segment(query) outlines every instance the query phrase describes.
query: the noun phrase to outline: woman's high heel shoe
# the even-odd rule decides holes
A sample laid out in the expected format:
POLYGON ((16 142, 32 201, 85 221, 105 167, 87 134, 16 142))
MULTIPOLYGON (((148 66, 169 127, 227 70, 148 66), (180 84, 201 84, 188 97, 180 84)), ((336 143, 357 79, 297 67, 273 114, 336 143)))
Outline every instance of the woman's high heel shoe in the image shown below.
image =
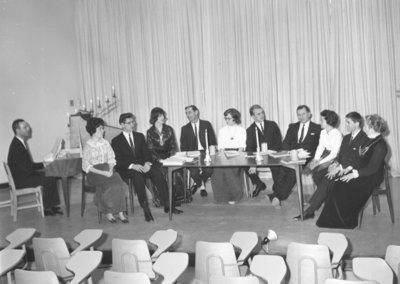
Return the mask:
POLYGON ((116 223, 116 219, 114 218, 112 214, 108 214, 107 213, 106 218, 110 223, 116 223))
POLYGON ((129 220, 122 214, 124 213, 120 213, 118 216, 118 219, 123 223, 129 223, 129 220))

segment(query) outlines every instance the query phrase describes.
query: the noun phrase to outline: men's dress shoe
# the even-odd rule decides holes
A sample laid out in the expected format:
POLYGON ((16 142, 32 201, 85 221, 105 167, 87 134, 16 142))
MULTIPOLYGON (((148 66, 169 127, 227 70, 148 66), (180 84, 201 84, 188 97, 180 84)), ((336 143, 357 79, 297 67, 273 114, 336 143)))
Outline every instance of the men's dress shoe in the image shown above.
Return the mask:
POLYGON ((256 188, 253 192, 252 195, 253 197, 257 197, 261 191, 265 190, 266 189, 266 185, 264 183, 261 183, 257 184, 256 188))
POLYGON ((55 212, 51 209, 44 209, 44 215, 47 216, 55 216, 55 212))
POLYGON ((143 207, 145 219, 146 222, 154 221, 154 219, 150 210, 150 209, 147 204, 144 206, 143 207))
MULTIPOLYGON (((315 216, 315 214, 313 213, 305 213, 303 217, 303 220, 313 219, 315 216)), ((301 215, 297 215, 299 216, 295 216, 293 219, 293 220, 298 221, 302 220, 301 219, 301 215)))
POLYGON ((199 187, 195 184, 190 188, 190 190, 192 195, 194 195, 197 191, 199 187))
MULTIPOLYGON (((183 213, 183 211, 178 209, 174 207, 172 209, 172 213, 175 214, 179 214, 183 213)), ((164 210, 165 213, 169 213, 169 207, 165 207, 164 210)))
POLYGON ((55 206, 53 207, 52 208, 53 213, 61 215, 63 215, 63 213, 60 208, 60 207, 55 206))
POLYGON ((207 191, 204 189, 203 188, 200 192, 201 197, 207 197, 208 195, 207 191))

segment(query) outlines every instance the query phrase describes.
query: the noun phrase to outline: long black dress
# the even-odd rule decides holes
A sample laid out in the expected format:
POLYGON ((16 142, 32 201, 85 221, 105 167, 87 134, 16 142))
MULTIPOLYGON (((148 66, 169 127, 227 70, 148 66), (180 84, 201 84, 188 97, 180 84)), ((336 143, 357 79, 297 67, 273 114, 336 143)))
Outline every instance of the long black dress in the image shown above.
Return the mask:
POLYGON ((319 227, 352 229, 358 226, 358 217, 360 212, 363 208, 371 195, 374 188, 380 184, 383 180, 384 160, 387 153, 387 145, 381 134, 375 138, 367 140, 359 149, 359 154, 361 158, 361 165, 358 171, 360 176, 347 182, 339 181, 335 182, 333 189, 316 224, 319 227))

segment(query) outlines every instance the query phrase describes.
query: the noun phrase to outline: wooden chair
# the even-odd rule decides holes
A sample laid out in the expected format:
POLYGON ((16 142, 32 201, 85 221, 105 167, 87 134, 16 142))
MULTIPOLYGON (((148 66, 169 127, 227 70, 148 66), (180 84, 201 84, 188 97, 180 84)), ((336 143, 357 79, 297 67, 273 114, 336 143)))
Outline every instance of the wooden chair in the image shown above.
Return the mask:
POLYGON ((17 269, 16 271, 15 269, 15 283, 18 284, 27 284, 25 283, 34 284, 59 284, 58 278, 57 278, 56 274, 52 271, 29 271, 17 269))
POLYGON ((257 255, 253 257, 250 267, 250 270, 252 274, 260 278, 269 284, 280 284, 284 280, 287 270, 286 264, 284 260, 281 256, 273 255, 257 255))
POLYGON ((383 259, 375 257, 357 257, 352 259, 353 267, 353 272, 355 276, 362 280, 372 280, 376 281, 380 284, 393 284, 393 271, 389 266, 383 259))
POLYGON ((155 272, 163 277, 161 284, 171 284, 176 283, 177 279, 181 276, 188 266, 189 257, 187 253, 173 252, 168 252, 160 255, 160 256, 154 264, 153 268, 155 272))
POLYGON ((33 208, 38 208, 38 210, 41 214, 42 218, 44 218, 44 214, 42 194, 42 186, 28 188, 18 189, 17 191, 12 174, 8 165, 6 162, 3 162, 6 173, 8 178, 9 184, 11 188, 10 195, 11 193, 11 200, 12 214, 14 222, 18 221, 17 220, 17 216, 18 210, 33 208), (23 205, 19 205, 18 198, 22 196, 27 196, 30 195, 35 197, 32 205, 32 201, 27 204, 23 205))
POLYGON ((332 265, 332 269, 336 270, 337 275, 334 276, 337 277, 342 278, 343 274, 341 267, 342 258, 348 246, 348 242, 346 238, 343 234, 339 233, 321 232, 319 235, 317 243, 320 245, 325 245, 329 248, 333 255, 331 261, 332 265))
POLYGON ((239 269, 234 251, 233 245, 230 243, 218 243, 198 241, 196 244, 195 257, 195 279, 202 283, 209 284, 209 280, 211 276, 216 275, 231 277, 239 277, 240 275, 239 269))
MULTIPOLYGON (((373 208, 373 214, 376 215, 376 211, 380 212, 381 207, 380 206, 380 201, 379 196, 382 195, 386 195, 391 221, 393 224, 395 223, 394 212, 392 195, 389 175, 390 169, 389 165, 385 162, 384 169, 384 182, 378 187, 374 189, 372 194, 371 197, 373 208), (384 187, 381 186, 384 184, 384 187)), ((359 228, 361 228, 362 221, 363 217, 363 212, 365 208, 361 210, 359 218, 359 228)))
POLYGON ((286 261, 289 269, 290 277, 289 284, 300 284, 317 283, 322 284, 326 279, 333 278, 329 249, 326 245, 321 245, 305 244, 293 242, 288 245, 286 261))
POLYGON ((149 284, 151 283, 149 278, 145 273, 139 272, 134 273, 122 272, 109 271, 105 271, 104 276, 104 280, 105 284, 124 284, 128 283, 143 284, 149 284))

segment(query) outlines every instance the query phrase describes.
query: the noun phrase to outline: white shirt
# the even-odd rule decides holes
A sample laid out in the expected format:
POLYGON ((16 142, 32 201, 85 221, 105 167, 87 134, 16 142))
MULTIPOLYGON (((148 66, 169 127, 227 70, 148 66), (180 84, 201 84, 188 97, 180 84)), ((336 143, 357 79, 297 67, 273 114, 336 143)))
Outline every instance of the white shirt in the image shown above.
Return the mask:
POLYGON ((204 149, 201 144, 200 141, 199 131, 200 125, 200 120, 199 120, 195 123, 191 123, 193 130, 193 131, 196 135, 197 136, 197 140, 198 150, 204 150, 204 149), (197 129, 197 133, 196 131, 197 129))
POLYGON ((26 149, 27 149, 25 142, 21 137, 17 136, 15 136, 20 142, 21 140, 22 145, 23 144, 26 149))
POLYGON ((334 128, 328 133, 325 128, 321 131, 320 135, 319 144, 316 151, 314 158, 316 160, 321 164, 328 162, 334 159, 337 155, 340 149, 343 137, 341 133, 338 129, 334 128), (324 158, 319 161, 325 149, 330 151, 330 154, 324 158))
POLYGON ((310 120, 308 121, 307 122, 303 124, 304 123, 300 123, 300 128, 299 126, 297 141, 298 141, 298 143, 301 136, 301 132, 304 124, 304 131, 302 140, 304 140, 307 135, 309 126, 310 124, 310 120))
POLYGON ((133 145, 134 147, 134 140, 132 132, 128 132, 130 133, 124 131, 122 132, 127 141, 130 146, 131 146, 129 139, 129 135, 131 137, 133 145))
POLYGON ((246 130, 242 127, 238 125, 228 126, 229 125, 225 126, 219 130, 218 141, 218 149, 235 148, 245 148, 246 146, 246 130))
POLYGON ((263 133, 264 127, 264 121, 262 122, 256 122, 257 127, 259 128, 262 133, 263 133))
POLYGON ((360 133, 361 129, 358 129, 357 132, 353 133, 351 133, 351 141, 355 139, 356 136, 360 133))

